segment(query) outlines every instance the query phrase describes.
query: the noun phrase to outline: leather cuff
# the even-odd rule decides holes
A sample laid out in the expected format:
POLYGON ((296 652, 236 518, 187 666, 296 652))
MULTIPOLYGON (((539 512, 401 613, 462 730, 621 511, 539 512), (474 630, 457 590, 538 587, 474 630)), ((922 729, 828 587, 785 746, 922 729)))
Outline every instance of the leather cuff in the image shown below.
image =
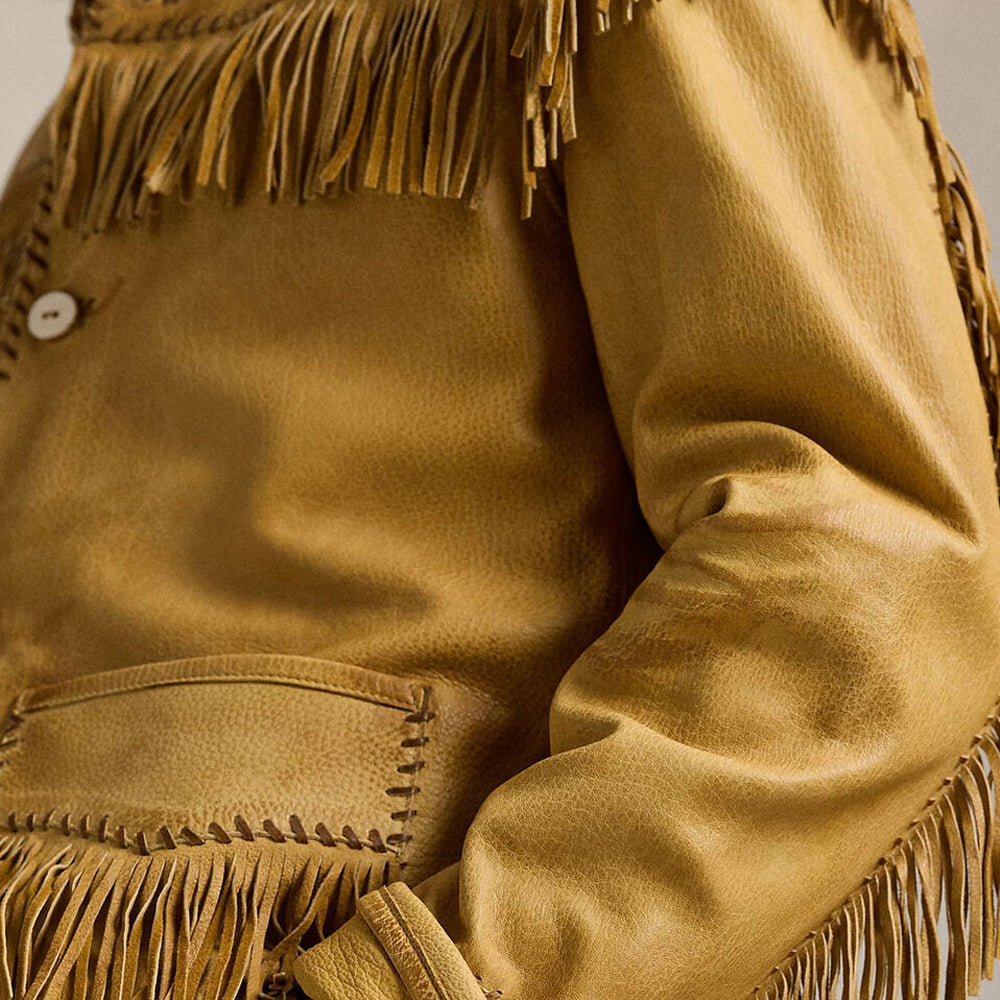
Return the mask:
POLYGON ((294 977, 311 1000, 483 1000, 484 993, 464 957, 432 912, 405 882, 395 881, 357 899, 357 913, 325 939, 302 953, 293 964, 294 977))

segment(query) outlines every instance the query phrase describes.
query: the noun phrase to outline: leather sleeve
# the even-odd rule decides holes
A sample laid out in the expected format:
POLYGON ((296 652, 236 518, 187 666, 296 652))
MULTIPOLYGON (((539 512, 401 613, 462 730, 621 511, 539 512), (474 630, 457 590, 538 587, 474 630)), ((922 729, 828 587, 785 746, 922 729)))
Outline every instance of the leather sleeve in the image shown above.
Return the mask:
POLYGON ((852 999, 873 982, 922 998, 943 978, 955 997, 991 971, 996 946, 990 761, 998 762, 995 704, 1000 686, 1000 516, 987 410, 946 220, 928 127, 868 4, 837 20, 820 0, 659 0, 600 35, 582 23, 574 74, 577 137, 560 153, 568 221, 607 391, 644 514, 664 552, 614 622, 568 669, 550 705, 550 754, 491 791, 468 829, 460 862, 411 888, 398 883, 365 897, 362 912, 298 960, 301 984, 317 1000, 396 998, 400 982, 413 998, 535 1000, 737 1000, 758 989, 766 997, 823 996, 839 978, 852 999), (364 951, 371 970, 359 988, 346 983, 352 948, 364 951), (934 929, 942 907, 951 943, 934 929))

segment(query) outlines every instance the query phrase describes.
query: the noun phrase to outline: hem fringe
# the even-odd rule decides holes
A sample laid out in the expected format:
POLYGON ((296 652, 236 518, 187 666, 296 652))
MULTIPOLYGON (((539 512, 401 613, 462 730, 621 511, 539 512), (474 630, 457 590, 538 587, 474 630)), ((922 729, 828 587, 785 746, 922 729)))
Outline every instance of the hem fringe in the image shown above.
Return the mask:
POLYGON ((262 842, 179 847, 146 855, 108 845, 34 831, 0 836, 0 995, 28 1000, 119 1000, 140 996, 186 1000, 254 1000, 285 997, 295 986, 290 967, 300 948, 310 946, 333 932, 355 912, 358 897, 400 877, 397 869, 386 859, 346 857, 343 850, 294 843, 274 844, 262 842))

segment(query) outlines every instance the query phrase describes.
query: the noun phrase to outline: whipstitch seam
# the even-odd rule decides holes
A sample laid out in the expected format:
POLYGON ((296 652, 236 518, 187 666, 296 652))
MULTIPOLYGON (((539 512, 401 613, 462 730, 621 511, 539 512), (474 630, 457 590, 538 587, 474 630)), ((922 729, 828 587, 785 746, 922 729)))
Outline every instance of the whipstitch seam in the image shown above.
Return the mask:
MULTIPOLYGON (((416 725, 416 736, 404 737, 399 746, 405 750, 414 747, 418 748, 412 760, 406 760, 396 768, 396 772, 416 775, 427 765, 424 756, 430 737, 427 731, 427 723, 438 714, 428 709, 433 688, 426 686, 421 689, 419 700, 414 689, 414 711, 404 717, 404 721, 416 725)), ((414 798, 422 790, 415 780, 408 785, 391 786, 384 791, 388 795, 406 797, 404 808, 391 813, 391 818, 401 821, 400 831, 389 835, 386 839, 388 843, 403 845, 399 852, 399 866, 404 869, 408 862, 403 859, 413 835, 409 830, 412 818, 419 814, 413 806, 414 798)))
POLYGON ((12 376, 10 365, 17 361, 20 352, 8 338, 21 338, 26 327, 27 315, 31 304, 50 267, 48 252, 51 240, 47 229, 51 223, 54 191, 52 172, 52 159, 46 162, 47 173, 41 184, 41 191, 28 226, 19 264, 13 273, 10 289, 3 304, 3 334, 0 338, 0 350, 6 357, 4 366, 0 368, 0 380, 9 381, 12 376))
POLYGON ((391 838, 385 838, 374 828, 368 831, 368 839, 360 838, 350 825, 344 825, 341 836, 334 836, 323 822, 315 823, 313 835, 308 832, 297 814, 289 814, 287 831, 280 829, 271 818, 263 820, 259 829, 254 829, 240 813, 233 818, 233 829, 227 830, 219 822, 212 822, 200 834, 187 825, 172 829, 168 824, 161 824, 155 831, 137 830, 129 831, 125 825, 115 823, 110 814, 102 814, 94 824, 91 813, 82 813, 75 822, 70 812, 63 813, 58 822, 53 822, 58 810, 54 807, 40 817, 33 811, 27 812, 20 820, 14 811, 7 815, 6 826, 11 833, 56 830, 64 836, 104 843, 108 842, 124 849, 135 848, 140 855, 148 855, 157 850, 173 850, 179 845, 201 846, 211 841, 227 845, 237 840, 252 842, 261 839, 277 843, 294 842, 303 844, 314 842, 330 847, 343 845, 355 850, 369 849, 378 853, 396 853, 388 846, 391 838))

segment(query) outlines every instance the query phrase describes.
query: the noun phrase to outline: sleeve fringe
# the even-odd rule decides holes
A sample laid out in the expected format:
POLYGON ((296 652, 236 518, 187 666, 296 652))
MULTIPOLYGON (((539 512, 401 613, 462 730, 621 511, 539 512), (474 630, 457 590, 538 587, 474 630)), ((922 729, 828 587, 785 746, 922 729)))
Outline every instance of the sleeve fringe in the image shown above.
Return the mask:
MULTIPOLYGON (((755 1000, 937 1000, 962 1000, 979 994, 980 981, 993 978, 994 959, 1000 956, 1000 839, 994 834, 1000 815, 996 784, 1000 777, 1000 702, 956 768, 862 884, 774 968, 752 994, 755 1000), (946 910, 947 944, 937 934, 941 906, 946 910)), ((907 0, 824 0, 833 23, 840 26, 852 6, 864 6, 873 18, 896 73, 911 94, 924 131, 935 178, 943 234, 976 361, 987 412, 993 464, 1000 495, 1000 438, 998 432, 1000 300, 990 262, 991 243, 984 214, 961 156, 942 131, 935 105, 931 78, 916 19, 907 0)))
POLYGON ((997 778, 1000 773, 1000 724, 997 706, 957 766, 859 887, 775 967, 750 996, 755 1000, 938 1000, 963 1000, 978 993, 982 979, 992 979, 994 960, 998 955, 998 895, 1000 891, 1000 842, 995 833, 998 821, 997 778), (947 946, 938 935, 938 923, 943 905, 947 924, 947 946))

